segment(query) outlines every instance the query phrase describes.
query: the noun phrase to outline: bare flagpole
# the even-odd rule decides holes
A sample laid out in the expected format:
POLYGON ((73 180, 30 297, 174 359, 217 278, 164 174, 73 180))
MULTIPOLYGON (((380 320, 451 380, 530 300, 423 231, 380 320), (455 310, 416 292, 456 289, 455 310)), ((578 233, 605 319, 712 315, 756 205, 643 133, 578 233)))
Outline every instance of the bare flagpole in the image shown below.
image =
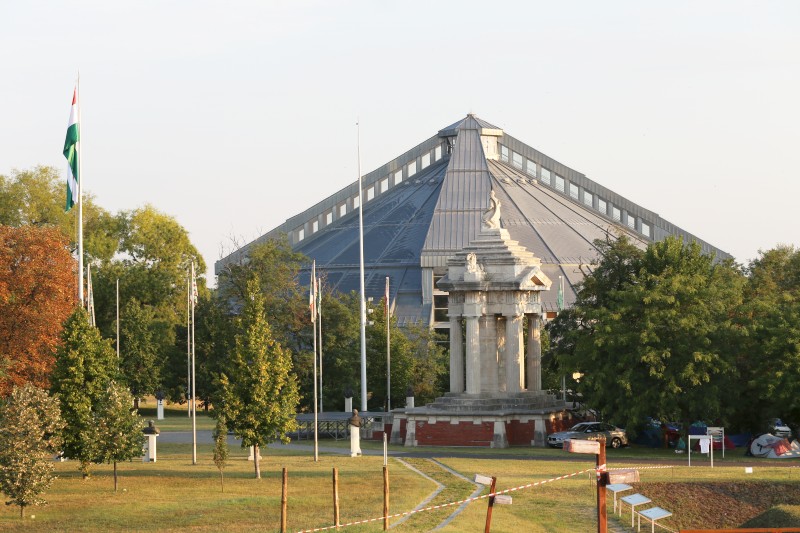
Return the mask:
POLYGON ((194 265, 192 261, 191 272, 191 290, 192 288, 191 299, 192 303, 191 310, 191 358, 192 402, 192 425, 193 441, 192 464, 197 465, 197 442, 196 419, 196 395, 195 350, 195 308, 197 296, 196 293, 196 283, 194 265))
POLYGON ((387 412, 391 412, 391 369, 390 346, 390 305, 389 300, 390 290, 390 279, 388 275, 386 278, 385 295, 385 307, 386 329, 387 355, 387 412))
POLYGON ((322 391, 323 379, 323 375, 322 356, 323 352, 322 337, 322 319, 321 310, 322 288, 322 280, 318 278, 317 291, 317 308, 316 308, 319 325, 318 345, 319 357, 319 411, 324 413, 323 404, 323 395, 322 391))
POLYGON ((116 283, 116 347, 118 361, 120 356, 120 328, 119 305, 119 278, 117 278, 116 283))
POLYGON ((363 203, 361 170, 360 151, 360 124, 357 118, 357 145, 358 163, 357 167, 358 173, 359 220, 359 226, 360 276, 360 332, 361 354, 361 411, 367 413, 367 384, 366 361, 366 337, 365 333, 366 321, 366 311, 364 271, 364 256, 363 215, 363 203))
POLYGON ((313 336, 313 356, 314 360, 313 367, 313 378, 314 384, 313 388, 314 416, 314 461, 319 462, 318 451, 318 409, 317 400, 318 396, 317 381, 317 351, 316 318, 316 282, 315 261, 313 261, 312 266, 310 288, 310 312, 312 324, 313 336))
POLYGON ((187 416, 190 417, 192 412, 191 405, 192 392, 191 385, 191 323, 190 318, 191 296, 191 281, 187 274, 187 416))

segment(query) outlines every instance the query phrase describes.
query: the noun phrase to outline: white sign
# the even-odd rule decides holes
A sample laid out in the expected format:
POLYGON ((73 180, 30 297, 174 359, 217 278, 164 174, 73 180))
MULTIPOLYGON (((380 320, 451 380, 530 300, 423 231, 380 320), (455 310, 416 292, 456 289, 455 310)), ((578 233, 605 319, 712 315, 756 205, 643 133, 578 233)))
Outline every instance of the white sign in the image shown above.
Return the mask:
POLYGON ((564 442, 564 450, 571 453, 595 454, 596 455, 600 453, 600 443, 597 441, 593 441, 577 439, 569 439, 564 442))

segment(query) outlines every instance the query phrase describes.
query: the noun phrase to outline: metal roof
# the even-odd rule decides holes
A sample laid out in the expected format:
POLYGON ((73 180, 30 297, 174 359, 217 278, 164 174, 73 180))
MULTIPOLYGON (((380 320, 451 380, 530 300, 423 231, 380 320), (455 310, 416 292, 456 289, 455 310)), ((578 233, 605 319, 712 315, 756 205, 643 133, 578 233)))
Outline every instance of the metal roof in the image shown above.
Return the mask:
MULTIPOLYGON (((373 191, 375 197, 368 201, 365 193, 363 208, 366 295, 379 299, 383 296, 385 277, 389 275, 393 310, 401 323, 431 320, 430 293, 423 306, 423 283, 433 282, 423 275, 423 268, 445 269, 447 258, 467 245, 479 232, 482 213, 487 209, 489 192, 494 189, 501 204, 501 224, 518 242, 542 260, 542 269, 553 282, 552 290, 541 294, 544 310, 555 311, 559 276, 565 279, 565 304, 574 302, 574 288, 598 255, 593 240, 625 234, 640 247, 671 234, 698 241, 705 251, 723 258, 730 256, 647 210, 506 134, 503 130, 470 114, 463 119, 441 130, 438 134, 362 178, 362 186, 373 191), (570 184, 589 195, 603 199, 636 221, 633 228, 602 213, 567 191, 570 184), (535 171, 534 163, 565 179, 564 191, 546 184, 535 171), (498 145, 525 162, 524 170, 518 160, 511 161, 492 152, 498 145), (650 226, 649 235, 642 235, 642 222, 650 226)), ((215 264, 217 273, 238 254, 246 254, 248 248, 281 232, 288 233, 294 249, 316 260, 317 269, 327 275, 327 284, 344 293, 359 290, 358 216, 352 196, 359 194, 356 181, 215 264)))

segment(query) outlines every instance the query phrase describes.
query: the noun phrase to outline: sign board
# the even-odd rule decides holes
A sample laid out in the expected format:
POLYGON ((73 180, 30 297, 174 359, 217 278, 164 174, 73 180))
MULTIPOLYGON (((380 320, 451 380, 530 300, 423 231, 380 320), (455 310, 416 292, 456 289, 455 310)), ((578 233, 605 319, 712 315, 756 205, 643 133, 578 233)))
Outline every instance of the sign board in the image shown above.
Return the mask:
POLYGON ((500 504, 511 505, 512 503, 512 497, 504 494, 505 495, 496 495, 495 498, 494 503, 496 504, 500 504))
POLYGON ((475 474, 474 481, 476 483, 484 485, 491 485, 492 481, 492 477, 484 476, 479 474, 475 474))
POLYGON ((639 482, 640 479, 638 470, 634 469, 617 469, 608 471, 608 481, 612 484, 623 484, 639 482))
POLYGON ((596 455, 600 453, 600 442, 587 440, 573 439, 569 439, 565 441, 563 446, 565 451, 572 453, 594 454, 596 455))

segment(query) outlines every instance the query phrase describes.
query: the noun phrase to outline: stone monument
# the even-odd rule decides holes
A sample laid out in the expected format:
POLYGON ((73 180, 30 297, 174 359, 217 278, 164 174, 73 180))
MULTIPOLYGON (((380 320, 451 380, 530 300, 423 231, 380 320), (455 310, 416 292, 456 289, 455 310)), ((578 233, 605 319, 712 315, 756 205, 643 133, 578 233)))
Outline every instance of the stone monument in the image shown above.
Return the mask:
POLYGON ((363 421, 363 420, 358 414, 358 410, 352 409, 353 416, 348 419, 349 431, 350 431, 351 451, 351 457, 355 457, 363 455, 360 446, 360 433, 363 421))
POLYGON ((160 431, 155 425, 153 420, 149 420, 147 427, 143 428, 142 432, 147 436, 147 442, 144 451, 143 462, 157 462, 157 449, 156 440, 160 432, 160 431))
POLYGON ((450 392, 424 407, 408 408, 396 414, 392 428, 392 442, 407 445, 459 445, 505 447, 512 445, 544 445, 548 422, 555 413, 560 417, 564 407, 564 402, 542 390, 540 329, 542 325, 541 291, 550 290, 551 281, 540 268, 541 260, 511 238, 507 230, 500 227, 500 202, 491 190, 488 209, 483 213, 481 231, 470 244, 447 261, 448 272, 438 283, 439 288, 448 292, 448 314, 450 322, 450 392), (527 327, 527 348, 524 342, 524 327, 527 327))

